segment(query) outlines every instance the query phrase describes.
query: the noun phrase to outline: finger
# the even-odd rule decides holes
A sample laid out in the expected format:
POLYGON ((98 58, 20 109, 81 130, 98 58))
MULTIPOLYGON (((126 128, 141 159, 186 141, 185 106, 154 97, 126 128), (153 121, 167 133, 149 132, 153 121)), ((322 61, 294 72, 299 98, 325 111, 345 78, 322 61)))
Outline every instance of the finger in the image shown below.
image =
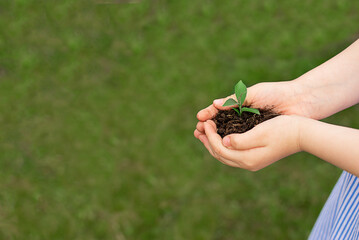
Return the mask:
POLYGON ((200 132, 196 129, 195 131, 194 129, 194 135, 198 140, 199 138, 199 136, 204 134, 200 132))
POLYGON ((232 109, 230 108, 235 106, 236 105, 230 106, 228 106, 224 107, 223 105, 227 100, 231 98, 235 100, 237 100, 234 94, 225 98, 219 99, 214 100, 213 102, 213 106, 218 109, 221 110, 227 110, 232 109))
POLYGON ((206 135, 202 134, 199 136, 199 139, 204 145, 209 152, 213 157, 215 157, 213 152, 209 145, 209 143, 206 135))
POLYGON ((233 162, 237 162, 235 160, 237 156, 237 155, 236 151, 226 148, 222 143, 222 138, 216 133, 216 129, 211 122, 212 121, 207 121, 204 123, 205 133, 209 142, 209 144, 215 156, 219 156, 223 158, 227 159, 233 162))
POLYGON ((206 108, 202 110, 197 113, 197 118, 198 120, 203 122, 213 118, 214 117, 215 117, 218 112, 218 108, 217 110, 213 105, 211 105, 206 108))
POLYGON ((199 138, 206 148, 214 158, 215 158, 222 163, 229 166, 239 168, 237 167, 241 167, 236 163, 227 159, 225 159, 219 156, 216 156, 211 148, 207 136, 203 134, 202 136, 201 134, 199 138))
POLYGON ((204 127, 203 122, 198 122, 196 126, 196 128, 199 132, 204 133, 204 127))
POLYGON ((207 136, 205 134, 201 134, 199 137, 200 140, 204 145, 213 157, 225 164, 225 162, 223 162, 221 158, 217 158, 219 157, 215 155, 209 143, 207 136))
POLYGON ((222 163, 231 167, 240 168, 240 165, 237 163, 230 160, 223 158, 219 158, 221 159, 215 158, 222 163))
POLYGON ((265 146, 265 140, 266 142, 265 134, 263 134, 260 128, 260 126, 258 126, 246 132, 239 134, 232 134, 228 135, 223 138, 223 144, 224 146, 232 149, 241 150, 246 150, 254 148, 263 147, 265 146))
POLYGON ((243 104, 245 106, 251 106, 253 104, 254 94, 253 88, 255 85, 254 86, 247 88, 247 93, 246 98, 243 104))
POLYGON ((213 120, 209 120, 205 122, 209 123, 212 127, 212 129, 213 127, 215 131, 217 131, 217 127, 214 121, 213 120))

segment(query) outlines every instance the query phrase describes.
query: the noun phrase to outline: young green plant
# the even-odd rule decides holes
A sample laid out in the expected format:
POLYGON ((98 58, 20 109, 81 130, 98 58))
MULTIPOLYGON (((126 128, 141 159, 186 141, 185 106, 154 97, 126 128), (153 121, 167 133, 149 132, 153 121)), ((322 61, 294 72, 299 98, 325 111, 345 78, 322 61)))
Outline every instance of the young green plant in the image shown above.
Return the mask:
POLYGON ((237 99, 237 101, 231 98, 230 98, 222 105, 225 106, 231 106, 236 105, 239 107, 237 108, 233 107, 231 108, 237 112, 240 117, 244 111, 249 112, 260 115, 260 113, 258 109, 244 107, 242 106, 246 98, 247 92, 247 88, 245 84, 241 81, 239 81, 235 86, 235 95, 237 99))

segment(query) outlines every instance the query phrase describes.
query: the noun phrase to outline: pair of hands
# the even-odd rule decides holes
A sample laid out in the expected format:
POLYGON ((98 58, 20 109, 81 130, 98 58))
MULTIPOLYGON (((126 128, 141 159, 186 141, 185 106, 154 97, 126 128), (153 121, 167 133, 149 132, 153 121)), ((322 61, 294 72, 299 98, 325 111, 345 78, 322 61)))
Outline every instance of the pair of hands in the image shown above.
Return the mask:
POLYGON ((287 156, 295 153, 301 151, 300 142, 300 135, 301 121, 304 117, 315 118, 319 118, 319 116, 312 115, 311 103, 303 101, 308 99, 305 92, 301 86, 294 81, 287 82, 265 83, 257 84, 249 88, 245 104, 255 108, 259 108, 268 106, 272 106, 276 112, 284 114, 266 121, 258 125, 246 133, 228 135, 222 139, 217 133, 216 125, 211 119, 217 114, 218 110, 228 109, 231 107, 222 107, 223 103, 230 97, 234 97, 233 95, 223 99, 215 100, 212 105, 198 112, 197 117, 199 121, 194 132, 194 136, 202 142, 212 156, 223 163, 233 167, 237 167, 253 171, 259 170, 287 156))

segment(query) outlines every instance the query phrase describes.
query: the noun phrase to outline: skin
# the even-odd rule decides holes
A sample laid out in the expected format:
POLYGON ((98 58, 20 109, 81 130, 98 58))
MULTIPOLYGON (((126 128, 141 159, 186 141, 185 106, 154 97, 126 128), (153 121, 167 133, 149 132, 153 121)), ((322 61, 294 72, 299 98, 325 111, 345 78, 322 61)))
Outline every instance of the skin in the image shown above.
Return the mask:
POLYGON ((242 134, 231 134, 222 139, 216 132, 216 127, 212 119, 220 109, 227 109, 231 107, 222 107, 223 102, 230 97, 215 100, 212 105, 198 112, 197 117, 199 121, 193 135, 202 142, 212 156, 227 165, 254 171, 259 170, 289 155, 302 151, 308 152, 359 177, 359 130, 329 124, 318 121, 359 102, 359 39, 338 55, 314 69, 294 80, 288 81, 265 83, 260 83, 248 88, 246 103, 255 108, 270 106, 283 115, 261 123, 251 130, 242 134))

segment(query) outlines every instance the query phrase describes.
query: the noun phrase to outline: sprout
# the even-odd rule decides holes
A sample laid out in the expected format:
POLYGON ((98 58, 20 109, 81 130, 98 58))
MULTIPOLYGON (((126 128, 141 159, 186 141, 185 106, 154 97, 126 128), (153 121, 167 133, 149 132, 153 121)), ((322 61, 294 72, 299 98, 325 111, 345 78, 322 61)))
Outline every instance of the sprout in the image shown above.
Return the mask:
POLYGON ((246 98, 247 92, 247 88, 245 84, 241 81, 239 81, 235 86, 235 95, 237 99, 237 101, 231 98, 230 98, 222 105, 225 106, 230 106, 237 105, 238 107, 239 108, 232 107, 233 110, 237 112, 239 116, 241 116, 243 111, 249 112, 260 115, 260 113, 258 109, 244 107, 242 106, 246 98))

